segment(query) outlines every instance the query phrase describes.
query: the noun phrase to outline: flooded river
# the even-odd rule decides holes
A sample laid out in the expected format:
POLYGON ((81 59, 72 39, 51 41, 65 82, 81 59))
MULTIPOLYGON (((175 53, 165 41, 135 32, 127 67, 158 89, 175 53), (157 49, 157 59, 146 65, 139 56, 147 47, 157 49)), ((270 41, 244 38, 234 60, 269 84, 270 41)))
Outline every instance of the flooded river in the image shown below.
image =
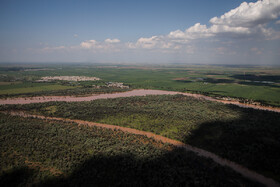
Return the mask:
POLYGON ((96 94, 88 96, 79 97, 73 96, 42 96, 34 97, 14 98, 0 99, 0 103, 1 105, 8 104, 21 104, 40 103, 54 101, 76 102, 86 101, 90 101, 100 99, 118 98, 123 97, 143 96, 152 95, 174 95, 179 94, 192 97, 204 99, 206 100, 220 102, 226 104, 231 104, 246 108, 252 108, 261 110, 265 110, 277 112, 280 112, 280 108, 276 108, 256 105, 248 104, 241 103, 237 101, 230 101, 220 100, 210 97, 198 94, 185 93, 181 92, 170 91, 156 90, 140 89, 136 89, 138 90, 135 90, 124 92, 105 94, 96 94))

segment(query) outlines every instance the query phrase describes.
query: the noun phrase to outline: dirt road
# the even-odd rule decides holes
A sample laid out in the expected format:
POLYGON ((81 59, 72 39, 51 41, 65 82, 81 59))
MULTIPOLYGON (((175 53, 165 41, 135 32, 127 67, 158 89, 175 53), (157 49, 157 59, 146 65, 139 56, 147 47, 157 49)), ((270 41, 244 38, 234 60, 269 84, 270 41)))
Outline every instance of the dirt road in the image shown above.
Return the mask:
POLYGON ((76 123, 80 125, 94 126, 102 128, 112 129, 112 130, 116 129, 125 132, 134 134, 143 135, 156 140, 165 143, 173 144, 174 146, 181 147, 187 150, 187 151, 191 151, 195 153, 200 156, 210 158, 215 162, 223 166, 225 166, 229 167, 235 171, 252 180, 263 184, 267 186, 275 187, 279 187, 280 185, 280 184, 273 180, 248 169, 238 164, 228 160, 222 158, 215 154, 199 148, 197 148, 187 144, 161 136, 150 132, 142 131, 130 128, 117 126, 113 125, 97 123, 80 120, 75 120, 62 118, 52 117, 48 117, 44 116, 27 114, 23 112, 10 112, 9 114, 16 116, 37 118, 46 120, 50 120, 67 122, 72 123, 72 122, 76 123))

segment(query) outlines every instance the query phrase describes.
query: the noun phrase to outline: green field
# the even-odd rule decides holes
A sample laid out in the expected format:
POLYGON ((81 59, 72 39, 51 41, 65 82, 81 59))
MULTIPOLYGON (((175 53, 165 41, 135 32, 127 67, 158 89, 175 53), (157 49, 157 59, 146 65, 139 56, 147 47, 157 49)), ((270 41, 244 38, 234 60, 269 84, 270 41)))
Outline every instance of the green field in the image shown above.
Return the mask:
POLYGON ((261 186, 244 178, 229 169, 218 165, 209 159, 202 158, 191 152, 187 152, 182 149, 175 148, 170 145, 157 142, 144 136, 128 134, 118 131, 107 130, 94 127, 83 127, 76 124, 69 124, 61 122, 49 122, 37 119, 28 119, 1 114, 0 115, 0 186, 166 186, 241 186, 261 186))
MULTIPOLYGON (((65 65, 61 64, 48 67, 45 71, 24 71, 19 68, 0 67, 0 82, 19 81, 24 82, 18 86, 28 83, 31 86, 35 83, 30 83, 39 79, 43 76, 94 76, 102 79, 100 83, 89 82, 91 83, 81 82, 79 83, 82 88, 87 88, 88 91, 79 93, 79 88, 76 87, 74 94, 94 93, 97 90, 90 90, 91 85, 103 84, 106 82, 121 82, 134 88, 157 89, 199 93, 212 96, 220 96, 233 97, 241 99, 247 99, 261 102, 262 104, 280 106, 280 68, 276 67, 246 66, 217 66, 193 65, 145 66, 132 66, 124 65, 108 66, 88 65, 84 64, 78 65, 65 65)), ((5 88, 5 85, 1 86, 1 92, 6 97, 14 96, 10 93, 17 93, 17 95, 33 92, 33 95, 43 95, 62 94, 64 87, 60 85, 70 86, 68 82, 54 81, 54 90, 62 89, 61 93, 58 91, 51 93, 47 91, 53 88, 48 86, 44 92, 43 85, 41 90, 37 90, 31 87, 22 90, 10 90, 5 88)), ((76 85, 71 85, 74 89, 76 85)), ((71 91, 67 94, 73 94, 71 91)))
POLYGON ((43 83, 17 83, 19 84, 1 85, 0 86, 0 95, 11 95, 22 94, 38 92, 54 91, 59 90, 73 89, 73 86, 69 86, 53 84, 43 83))
POLYGON ((128 127, 156 133, 170 138, 179 140, 210 151, 230 160, 234 161, 251 169, 280 181, 279 171, 280 165, 280 153, 274 150, 280 150, 280 141, 279 137, 280 129, 280 114, 272 112, 241 108, 240 107, 202 100, 198 100, 193 98, 180 95, 175 96, 154 96, 123 98, 70 103, 64 102, 55 102, 35 104, 11 106, 1 106, 2 110, 23 110, 37 114, 75 119, 79 119, 110 124, 128 127))
POLYGON ((24 85, 20 85, 21 88, 3 89, 0 93, 0 98, 19 97, 24 97, 45 96, 63 96, 68 95, 81 96, 85 96, 89 94, 94 94, 111 93, 128 91, 130 89, 114 88, 93 88, 85 86, 67 86, 58 84, 52 85, 47 85, 43 86, 40 82, 40 86, 34 87, 34 83, 30 83, 32 84, 27 84, 31 86, 29 87, 24 87, 24 85))

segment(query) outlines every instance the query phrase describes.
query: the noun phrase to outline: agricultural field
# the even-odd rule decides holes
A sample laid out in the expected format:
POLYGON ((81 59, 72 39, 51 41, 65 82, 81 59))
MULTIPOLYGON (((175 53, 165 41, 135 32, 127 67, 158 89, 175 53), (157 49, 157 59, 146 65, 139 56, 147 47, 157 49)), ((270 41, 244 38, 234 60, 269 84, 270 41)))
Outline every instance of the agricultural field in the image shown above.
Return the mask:
MULTIPOLYGON (((182 66, 184 65, 148 66, 138 66, 118 65, 114 66, 86 65, 75 65, 71 66, 66 64, 64 65, 55 65, 47 67, 37 67, 39 71, 30 71, 30 67, 0 67, 0 80, 2 84, 8 84, 4 82, 19 81, 23 82, 18 85, 29 83, 30 87, 25 91, 22 90, 22 94, 32 93, 32 96, 39 95, 65 95, 65 91, 65 89, 70 90, 67 94, 75 94, 80 95, 94 93, 98 92, 95 86, 105 86, 109 82, 120 82, 132 89, 154 89, 167 90, 198 93, 215 97, 230 97, 240 99, 241 101, 252 102, 256 101, 262 104, 267 105, 280 106, 280 68, 276 67, 248 66, 216 66, 194 65, 182 66), (83 81, 76 83, 55 80, 53 84, 59 86, 50 91, 51 87, 47 89, 35 90, 30 88, 33 84, 36 88, 34 81, 38 80, 46 76, 78 76, 97 77, 102 80, 89 82, 83 81), (70 89, 62 86, 73 86, 70 89)), ((0 84, 1 91, 0 97, 20 96, 20 91, 9 90, 0 84)))
POLYGON ((38 92, 43 92, 61 90, 73 89, 73 86, 62 85, 46 83, 32 83, 26 82, 24 83, 18 83, 14 84, 0 85, 1 90, 0 91, 0 95, 11 95, 22 94, 38 92))
MULTIPOLYGON (((128 86, 123 85, 123 83, 113 82, 108 83, 98 78, 93 76, 89 77, 82 76, 40 76, 45 74, 52 75, 52 72, 56 69, 49 69, 45 68, 36 70, 36 68, 31 69, 19 68, 6 68, 0 67, 0 98, 15 97, 31 97, 35 96, 56 95, 71 95, 80 96, 93 94, 108 93, 121 92, 130 90, 128 86)), ((61 71, 61 68, 57 68, 56 71, 61 71)), ((55 72, 55 75, 60 72, 55 72)))
POLYGON ((10 116, 0 113, 0 186, 7 186, 101 186, 200 186, 241 186, 262 186, 242 177, 228 168, 215 164, 212 160, 200 157, 191 152, 165 144, 143 136, 130 134, 115 130, 116 131, 94 127, 80 126, 74 123, 61 122, 10 116))
POLYGON ((196 146, 217 154, 224 158, 234 161, 264 175, 280 181, 279 171, 280 165, 280 153, 274 150, 280 150, 280 141, 279 137, 280 129, 280 113, 241 108, 233 105, 225 105, 221 103, 213 102, 180 95, 174 95, 172 96, 158 96, 136 97, 99 100, 88 102, 77 102, 73 103, 59 102, 54 102, 24 105, 2 106, 0 110, 20 110, 48 116, 53 116, 74 119, 78 119, 122 126, 151 132, 196 146))

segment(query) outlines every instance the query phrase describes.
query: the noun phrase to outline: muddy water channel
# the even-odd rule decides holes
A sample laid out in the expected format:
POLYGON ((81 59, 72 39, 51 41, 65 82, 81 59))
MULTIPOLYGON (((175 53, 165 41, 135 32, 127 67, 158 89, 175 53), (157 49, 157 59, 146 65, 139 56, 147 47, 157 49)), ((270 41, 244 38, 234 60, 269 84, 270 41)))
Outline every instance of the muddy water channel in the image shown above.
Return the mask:
POLYGON ((40 103, 54 101, 76 102, 86 101, 90 101, 100 99, 118 98, 123 97, 141 96, 154 95, 174 95, 179 94, 192 97, 199 98, 211 101, 221 102, 225 104, 232 104, 236 105, 240 107, 251 108, 262 110, 267 110, 276 112, 280 112, 280 108, 278 108, 263 106, 248 104, 241 103, 237 101, 229 101, 221 100, 206 96, 198 94, 185 93, 181 92, 170 91, 156 90, 140 89, 136 89, 138 90, 134 90, 125 92, 114 93, 108 94, 96 94, 88 96, 81 97, 71 96, 44 96, 34 97, 14 98, 0 99, 0 103, 1 105, 8 104, 21 104, 40 103))

